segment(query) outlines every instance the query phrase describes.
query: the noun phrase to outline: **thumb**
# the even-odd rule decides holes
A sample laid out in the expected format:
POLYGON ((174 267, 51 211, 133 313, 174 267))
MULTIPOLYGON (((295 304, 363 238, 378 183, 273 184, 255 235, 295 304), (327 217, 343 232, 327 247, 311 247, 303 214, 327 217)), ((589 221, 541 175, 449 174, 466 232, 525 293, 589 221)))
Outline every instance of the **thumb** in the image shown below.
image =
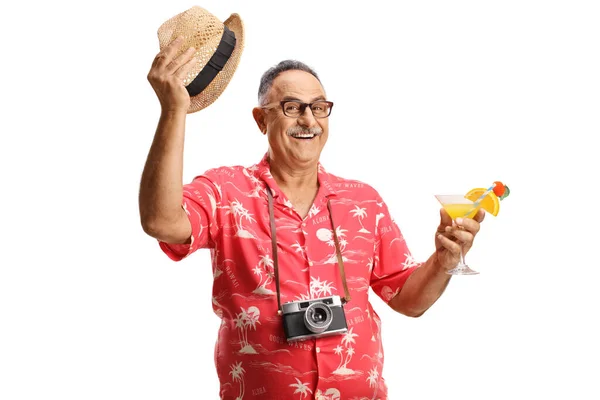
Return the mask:
POLYGON ((445 209, 441 208, 440 211, 440 228, 444 228, 447 226, 452 226, 452 219, 446 211, 445 209))

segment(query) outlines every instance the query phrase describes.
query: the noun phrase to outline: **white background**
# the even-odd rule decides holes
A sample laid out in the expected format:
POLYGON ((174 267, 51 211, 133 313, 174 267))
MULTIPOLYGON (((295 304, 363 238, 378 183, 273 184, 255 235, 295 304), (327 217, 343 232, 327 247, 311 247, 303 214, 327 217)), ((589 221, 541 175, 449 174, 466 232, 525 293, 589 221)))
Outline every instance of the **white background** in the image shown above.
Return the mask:
MULTIPOLYGON (((463 192, 501 180, 513 191, 496 218, 488 216, 467 260, 481 275, 453 278, 444 296, 419 320, 392 313, 377 297, 372 300, 382 319, 386 362, 384 370, 391 399, 599 399, 598 252, 598 145, 592 145, 600 132, 600 11, 594 1, 474 1, 352 2, 208 1, 199 4, 223 21, 234 11, 244 19, 247 44, 236 74, 222 97, 205 111, 188 116, 183 180, 220 165, 250 165, 260 160, 268 145, 251 117, 261 73, 284 58, 297 58, 316 68, 335 107, 330 120, 330 138, 321 160, 331 173, 368 182, 383 195, 417 259, 430 256, 439 215, 434 193, 463 192)), ((39 1, 2 6, 1 118, 0 399, 209 399, 219 397, 212 353, 219 322, 211 308, 211 272, 208 252, 202 251, 177 264, 169 260, 140 228, 137 203, 140 176, 159 116, 159 104, 145 76, 158 49, 156 29, 167 19, 195 4, 183 0, 143 4, 111 1, 67 3, 39 1)))

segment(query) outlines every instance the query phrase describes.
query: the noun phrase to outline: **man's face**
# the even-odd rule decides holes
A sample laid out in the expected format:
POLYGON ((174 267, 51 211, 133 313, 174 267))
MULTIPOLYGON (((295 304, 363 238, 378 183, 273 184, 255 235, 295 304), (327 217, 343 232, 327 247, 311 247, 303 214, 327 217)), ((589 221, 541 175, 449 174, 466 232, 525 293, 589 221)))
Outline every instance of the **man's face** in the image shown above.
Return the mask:
POLYGON ((290 70, 282 73, 276 77, 271 88, 267 95, 267 102, 268 109, 261 109, 263 119, 260 123, 257 119, 260 129, 267 134, 270 147, 270 155, 276 159, 283 159, 287 164, 300 166, 315 163, 319 160, 320 154, 328 138, 328 118, 315 118, 310 108, 306 107, 303 113, 297 117, 289 117, 285 115, 279 103, 285 100, 295 100, 304 103, 312 103, 319 100, 326 100, 324 89, 318 80, 309 73, 297 70, 290 70))

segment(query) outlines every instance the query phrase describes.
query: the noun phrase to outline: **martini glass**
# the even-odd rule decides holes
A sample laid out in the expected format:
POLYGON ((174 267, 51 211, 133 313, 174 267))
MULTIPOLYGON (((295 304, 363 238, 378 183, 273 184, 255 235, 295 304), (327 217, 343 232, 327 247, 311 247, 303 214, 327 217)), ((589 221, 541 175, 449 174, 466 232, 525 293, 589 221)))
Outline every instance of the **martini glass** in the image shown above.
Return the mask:
MULTIPOLYGON (((452 219, 453 221, 457 218, 471 218, 477 213, 477 207, 474 202, 464 197, 464 195, 435 195, 436 198, 452 219)), ((453 275, 472 275, 479 274, 479 272, 473 270, 465 263, 462 245, 460 245, 460 259, 455 268, 447 271, 448 274, 453 275)))

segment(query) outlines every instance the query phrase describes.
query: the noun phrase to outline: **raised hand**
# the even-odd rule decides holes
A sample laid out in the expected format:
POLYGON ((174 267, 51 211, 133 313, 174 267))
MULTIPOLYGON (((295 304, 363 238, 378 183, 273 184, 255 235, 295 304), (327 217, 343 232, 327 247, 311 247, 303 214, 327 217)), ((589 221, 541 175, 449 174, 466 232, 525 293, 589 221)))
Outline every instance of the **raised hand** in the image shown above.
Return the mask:
POLYGON ((190 97, 185 87, 190 81, 188 75, 194 65, 198 61, 194 56, 195 48, 191 47, 177 57, 175 57, 183 42, 183 38, 179 37, 172 42, 158 53, 155 57, 147 77, 150 83, 157 95, 163 111, 183 111, 187 112, 190 104, 190 97))

